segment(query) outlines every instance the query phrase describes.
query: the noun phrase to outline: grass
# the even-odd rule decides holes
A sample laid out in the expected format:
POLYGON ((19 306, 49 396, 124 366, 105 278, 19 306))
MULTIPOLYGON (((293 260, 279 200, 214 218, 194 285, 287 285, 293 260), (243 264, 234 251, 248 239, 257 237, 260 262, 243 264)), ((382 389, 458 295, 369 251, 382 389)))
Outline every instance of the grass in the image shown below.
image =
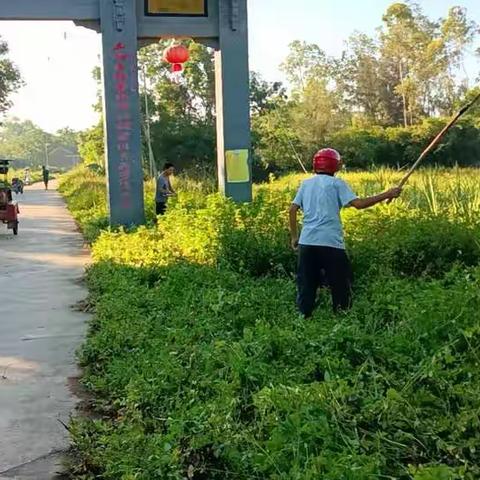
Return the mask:
MULTIPOLYGON (((81 170, 66 176, 62 188, 72 210, 91 240, 95 262, 87 274, 91 302, 95 309, 88 336, 79 356, 85 372, 83 382, 94 397, 97 419, 76 419, 71 424, 72 438, 80 458, 72 468, 74 478, 124 480, 186 479, 359 480, 373 479, 470 480, 480 478, 480 301, 478 172, 474 170, 426 171, 415 175, 401 200, 363 212, 346 210, 343 216, 349 252, 356 277, 353 309, 342 317, 331 314, 327 292, 320 292, 320 307, 311 321, 303 321, 295 311, 295 256, 289 249, 285 213, 302 176, 292 175, 255 187, 255 202, 239 206, 188 180, 177 181, 178 197, 156 227, 152 224, 128 232, 106 228, 104 178, 81 170)), ((399 180, 397 172, 346 173, 345 177, 360 195, 376 193, 399 180)), ((152 188, 147 189, 148 219, 153 220, 152 188)))

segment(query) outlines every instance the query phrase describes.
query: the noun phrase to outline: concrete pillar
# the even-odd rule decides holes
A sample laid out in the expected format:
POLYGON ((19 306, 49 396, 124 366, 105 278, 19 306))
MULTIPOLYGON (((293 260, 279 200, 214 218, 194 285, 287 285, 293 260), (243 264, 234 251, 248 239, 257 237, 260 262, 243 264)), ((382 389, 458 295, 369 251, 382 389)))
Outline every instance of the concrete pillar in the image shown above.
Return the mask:
POLYGON ((103 46, 103 71, 105 132, 106 136, 106 155, 110 219, 111 225, 137 225, 144 222, 143 176, 141 161, 141 132, 140 105, 138 89, 136 0, 100 0, 101 29, 103 46))
POLYGON ((221 191, 238 202, 246 202, 252 200, 250 114, 249 109, 249 77, 247 0, 220 0, 219 5, 219 20, 220 24, 219 47, 215 54, 216 72, 217 139, 219 187, 221 191))

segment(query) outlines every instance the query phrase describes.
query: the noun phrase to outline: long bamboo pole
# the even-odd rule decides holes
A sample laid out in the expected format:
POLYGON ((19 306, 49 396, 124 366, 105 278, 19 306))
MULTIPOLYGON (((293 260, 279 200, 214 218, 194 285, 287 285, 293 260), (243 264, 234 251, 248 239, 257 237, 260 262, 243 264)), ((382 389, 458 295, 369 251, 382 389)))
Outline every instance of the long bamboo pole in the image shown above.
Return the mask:
POLYGON ((421 154, 416 161, 402 179, 399 184, 399 187, 402 188, 407 182, 410 177, 424 159, 440 141, 452 126, 454 126, 461 117, 480 99, 480 94, 478 94, 471 102, 464 106, 440 132, 432 141, 427 147, 421 154))

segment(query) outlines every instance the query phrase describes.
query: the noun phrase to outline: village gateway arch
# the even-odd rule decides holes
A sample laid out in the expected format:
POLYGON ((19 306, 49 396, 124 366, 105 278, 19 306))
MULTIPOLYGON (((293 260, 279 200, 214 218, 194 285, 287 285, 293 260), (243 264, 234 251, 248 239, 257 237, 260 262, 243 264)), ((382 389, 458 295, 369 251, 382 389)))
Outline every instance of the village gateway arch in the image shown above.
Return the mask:
POLYGON ((139 46, 163 37, 188 37, 215 48, 218 170, 220 191, 237 201, 250 201, 252 193, 250 155, 249 84, 247 0, 0 0, 0 20, 72 20, 78 25, 94 29, 102 33, 104 104, 110 220, 113 225, 127 225, 141 224, 144 220, 143 179, 141 160, 141 125, 138 83, 137 51, 139 46))

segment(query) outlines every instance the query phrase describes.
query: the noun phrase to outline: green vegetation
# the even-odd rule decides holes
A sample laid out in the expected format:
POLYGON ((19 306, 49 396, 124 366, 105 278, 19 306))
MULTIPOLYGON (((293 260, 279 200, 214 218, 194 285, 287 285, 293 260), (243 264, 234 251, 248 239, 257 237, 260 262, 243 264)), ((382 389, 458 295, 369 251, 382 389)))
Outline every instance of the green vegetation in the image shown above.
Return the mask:
MULTIPOLYGON (((73 153, 76 153, 77 133, 68 128, 60 129, 54 134, 46 132, 29 120, 21 121, 18 119, 14 118, 2 123, 0 130, 0 158, 16 159, 16 165, 18 169, 26 167, 40 168, 46 162, 46 149, 48 150, 50 162, 48 167, 52 170, 57 168, 56 163, 55 153, 59 148, 63 148, 73 153)), ((67 162, 62 157, 62 169, 71 163, 70 157, 67 162)))
POLYGON ((18 69, 9 58, 9 48, 7 43, 0 37, 0 114, 2 114, 9 109, 11 105, 11 102, 8 97, 22 86, 22 81, 20 73, 18 69))
MULTIPOLYGON (((379 21, 379 28, 373 36, 357 32, 347 39, 344 51, 336 57, 330 57, 318 44, 299 41, 292 42, 281 68, 288 81, 288 89, 280 82, 266 82, 256 71, 250 74, 254 174, 257 181, 265 181, 270 173, 286 173, 298 168, 299 159, 307 163, 319 146, 331 145, 338 148, 351 168, 366 168, 383 166, 402 167, 410 163, 451 115, 465 102, 478 92, 465 77, 464 57, 477 44, 479 29, 462 7, 452 7, 439 19, 428 18, 419 5, 410 2, 392 4, 379 21)), ((213 172, 215 165, 214 63, 212 50, 186 40, 191 56, 184 73, 174 81, 168 64, 162 60, 162 52, 171 40, 165 40, 142 49, 140 55, 141 76, 146 75, 146 94, 151 130, 151 145, 158 169, 166 162, 173 162, 179 171, 193 168, 213 172)), ((444 144, 428 160, 430 165, 453 166, 478 166, 480 138, 477 106, 446 138, 444 144)), ((80 135, 80 151, 85 162, 103 164, 103 125, 98 125, 80 135)), ((148 143, 144 137, 144 170, 152 172, 148 143)), ((95 69, 94 76, 99 81, 99 71, 95 69)), ((148 113, 144 110, 143 114, 145 125, 148 113)), ((101 100, 96 108, 101 111, 101 100)))
MULTIPOLYGON (((106 230, 104 178, 83 168, 66 176, 62 189, 72 211, 93 242, 94 263, 86 276, 95 313, 79 359, 85 371, 84 384, 93 395, 95 416, 72 421, 71 430, 79 461, 72 467, 75 478, 119 480, 192 479, 362 480, 366 479, 469 480, 480 478, 480 288, 480 220, 479 173, 474 170, 428 170, 416 175, 401 200, 367 211, 344 211, 348 248, 355 269, 355 303, 350 313, 335 317, 330 311, 328 294, 321 292, 319 309, 311 321, 302 320, 295 311, 294 255, 287 246, 286 209, 302 177, 294 174, 256 187, 254 203, 238 206, 188 179, 176 179, 179 195, 159 223, 128 232, 106 230)), ((399 173, 382 171, 344 175, 359 194, 373 193, 395 183, 399 173)), ((151 191, 147 190, 148 217, 153 220, 151 191)))
POLYGON ((62 176, 59 190, 67 199, 69 203, 69 207, 76 221, 81 228, 86 239, 92 241, 98 234, 101 228, 106 228, 108 225, 108 216, 106 200, 107 190, 105 177, 96 173, 88 167, 82 166, 62 176))
POLYGON ((172 199, 166 216, 155 225, 152 184, 146 183, 147 226, 127 231, 109 229, 105 196, 103 128, 100 124, 79 135, 79 150, 86 165, 63 177, 61 190, 92 248, 94 263, 88 270, 89 301, 95 313, 79 357, 85 373, 83 381, 93 399, 92 417, 74 419, 70 429, 78 455, 71 474, 81 480, 232 479, 257 480, 472 480, 480 478, 480 199, 478 170, 457 168, 477 166, 480 154, 478 104, 445 138, 427 160, 431 168, 415 175, 400 200, 365 211, 344 211, 347 246, 355 274, 354 306, 348 314, 332 315, 328 292, 322 291, 314 319, 305 322, 295 311, 295 256, 289 247, 286 211, 303 176, 290 173, 321 146, 329 144, 341 152, 350 171, 344 175, 360 196, 374 194, 397 183, 401 169, 413 161, 456 108, 477 93, 463 76, 463 56, 474 45, 479 30, 463 8, 453 7, 436 21, 429 19, 418 4, 396 2, 387 9, 375 36, 354 33, 340 56, 331 58, 317 45, 295 40, 282 66, 290 87, 288 91, 280 82, 268 83, 252 71, 251 90, 254 177, 270 181, 256 186, 254 202, 239 206, 215 193, 211 172, 215 164, 214 58, 210 49, 186 40, 192 56, 182 76, 175 81, 161 54, 169 40, 141 50, 139 61, 145 80, 151 139, 144 138, 144 170, 151 174, 165 162, 173 162, 184 175, 175 181, 178 198, 172 199))

